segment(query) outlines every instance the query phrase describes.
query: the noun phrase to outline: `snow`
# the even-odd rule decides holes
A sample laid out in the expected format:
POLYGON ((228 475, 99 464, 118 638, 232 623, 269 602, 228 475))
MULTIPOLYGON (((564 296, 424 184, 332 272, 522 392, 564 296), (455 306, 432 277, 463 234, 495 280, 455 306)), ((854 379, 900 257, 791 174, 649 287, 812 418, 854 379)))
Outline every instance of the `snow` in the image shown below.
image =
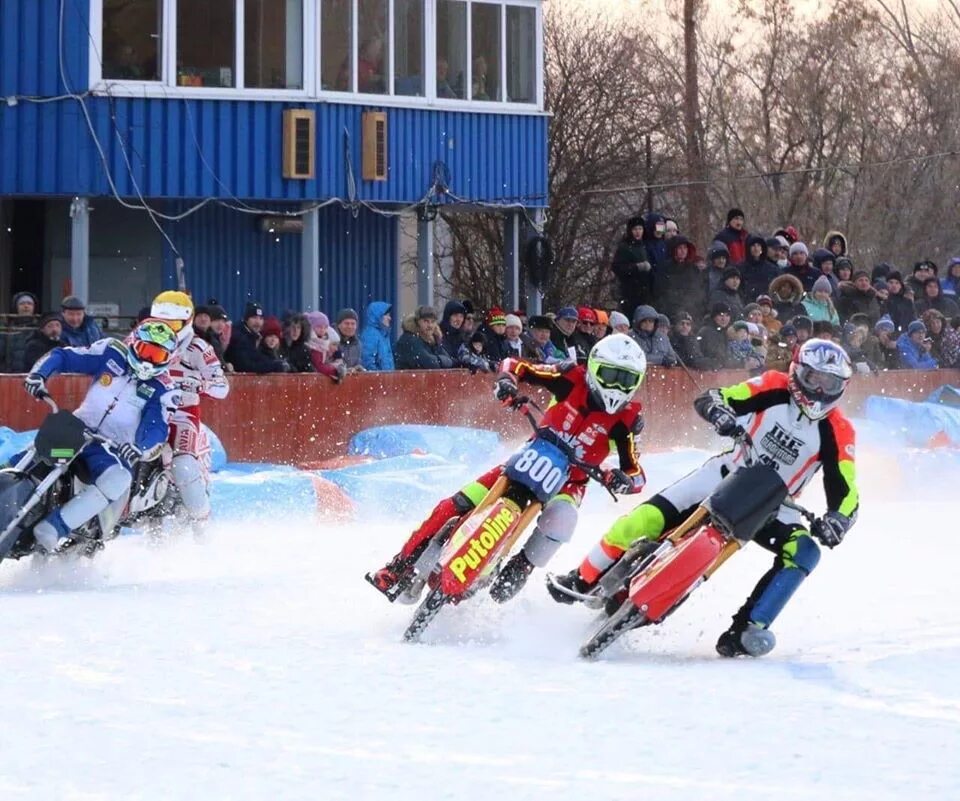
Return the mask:
MULTIPOLYGON (((184 537, 156 544, 139 537, 122 537, 89 564, 0 565, 0 595, 5 623, 0 644, 3 696, 0 729, 0 799, 107 799, 504 799, 508 801, 649 799, 955 799, 960 797, 960 600, 956 576, 956 470, 941 462, 931 471, 922 454, 880 453, 861 446, 863 513, 848 542, 825 558, 775 626, 780 645, 765 659, 724 661, 714 656, 713 643, 769 562, 770 555, 753 545, 739 554, 662 627, 632 633, 593 664, 578 660, 576 651, 596 618, 590 610, 555 606, 538 576, 516 601, 502 608, 485 599, 442 612, 418 646, 400 642, 413 609, 389 604, 361 579, 393 553, 416 520, 387 518, 334 529, 307 516, 221 521, 201 540, 184 537)), ((591 491, 574 541, 557 557, 557 570, 573 565, 618 513, 632 506, 591 491)), ((697 465, 705 452, 679 451, 646 458, 651 486, 658 487, 697 465)), ((823 498, 811 490, 803 502, 820 510, 823 498)))

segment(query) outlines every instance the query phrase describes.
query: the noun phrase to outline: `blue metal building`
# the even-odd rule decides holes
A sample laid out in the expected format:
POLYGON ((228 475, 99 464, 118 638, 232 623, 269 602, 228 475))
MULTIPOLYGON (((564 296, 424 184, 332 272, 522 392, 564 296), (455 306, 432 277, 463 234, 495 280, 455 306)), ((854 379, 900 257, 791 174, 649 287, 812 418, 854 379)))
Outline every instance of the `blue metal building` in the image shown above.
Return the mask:
MULTIPOLYGON (((333 310, 399 296, 398 216, 449 204, 502 211, 506 219, 507 304, 517 304, 516 267, 524 212, 546 206, 547 117, 543 110, 542 0, 4 0, 0 5, 0 296, 27 289, 40 296, 43 308, 55 308, 66 291, 134 313, 160 288, 175 285, 179 258, 195 298, 217 297, 234 315, 252 297, 275 314, 289 308, 333 310)), ((420 303, 432 300, 432 222, 419 219, 420 303)))

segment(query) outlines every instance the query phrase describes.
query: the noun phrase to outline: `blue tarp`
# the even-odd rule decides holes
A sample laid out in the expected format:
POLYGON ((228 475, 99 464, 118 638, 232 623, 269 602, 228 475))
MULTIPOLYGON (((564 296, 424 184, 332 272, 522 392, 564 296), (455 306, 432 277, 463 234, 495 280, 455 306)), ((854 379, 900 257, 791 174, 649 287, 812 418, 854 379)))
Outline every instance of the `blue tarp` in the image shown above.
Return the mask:
POLYGON ((369 455, 376 459, 381 459, 420 453, 429 453, 449 460, 462 461, 472 461, 479 454, 491 454, 501 442, 497 433, 486 430, 466 427, 419 425, 387 425, 364 430, 354 435, 349 442, 348 453, 352 455, 369 455))
POLYGON ((865 408, 865 415, 868 419, 885 426, 890 435, 901 439, 908 444, 917 447, 927 447, 935 436, 945 434, 952 444, 960 446, 960 408, 935 402, 915 402, 875 395, 868 397, 865 408))

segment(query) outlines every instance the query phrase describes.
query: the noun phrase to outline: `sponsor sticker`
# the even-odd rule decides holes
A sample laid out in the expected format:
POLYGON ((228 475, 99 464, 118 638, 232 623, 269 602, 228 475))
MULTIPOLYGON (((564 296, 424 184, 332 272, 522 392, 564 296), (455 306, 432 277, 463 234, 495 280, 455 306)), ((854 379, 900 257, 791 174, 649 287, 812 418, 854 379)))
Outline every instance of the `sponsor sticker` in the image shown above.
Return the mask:
POLYGON ((102 373, 99 379, 100 386, 108 387, 112 384, 113 378, 109 373, 102 373))

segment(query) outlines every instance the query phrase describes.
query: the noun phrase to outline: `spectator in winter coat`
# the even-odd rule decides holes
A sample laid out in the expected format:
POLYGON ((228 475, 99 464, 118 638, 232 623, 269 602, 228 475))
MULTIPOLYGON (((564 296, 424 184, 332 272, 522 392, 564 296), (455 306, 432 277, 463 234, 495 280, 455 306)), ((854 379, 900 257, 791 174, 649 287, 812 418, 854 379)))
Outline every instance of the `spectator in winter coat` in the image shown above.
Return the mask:
POLYGON ((708 298, 723 283, 723 274, 727 267, 732 266, 729 252, 727 246, 721 242, 715 240, 707 251, 706 285, 708 298))
POLYGON ((505 317, 504 345, 506 349, 508 358, 522 358, 524 343, 522 339, 523 325, 519 316, 514 314, 507 314, 505 317))
POLYGON ((924 281, 921 294, 916 297, 914 304, 916 313, 922 317, 923 313, 930 309, 935 309, 949 319, 960 314, 960 308, 954 300, 944 295, 939 281, 934 275, 924 281))
POLYGON ((59 315, 52 312, 48 312, 40 317, 38 326, 31 334, 25 345, 23 362, 25 366, 15 372, 29 372, 31 367, 42 356, 57 347, 65 347, 66 343, 61 337, 62 325, 59 315))
POLYGON ((722 369, 727 366, 728 350, 727 328, 729 327, 731 318, 730 308, 726 304, 718 303, 713 306, 708 321, 698 332, 698 337, 703 355, 710 363, 710 369, 722 369))
POLYGON ((307 345, 311 332, 311 324, 303 314, 292 314, 287 319, 284 325, 280 345, 280 354, 289 364, 292 372, 303 373, 311 373, 316 371, 311 356, 311 352, 307 345))
POLYGON ((905 331, 910 322, 918 318, 913 300, 905 296, 904 292, 905 288, 901 273, 893 270, 887 277, 888 295, 885 306, 885 311, 893 322, 897 335, 905 331))
POLYGON ((745 214, 740 208, 732 208, 727 212, 726 221, 726 226, 714 236, 714 240, 723 243, 729 251, 729 261, 733 264, 740 264, 746 260, 748 232, 745 227, 745 214))
POLYGON ((436 313, 431 306, 420 306, 415 314, 405 318, 402 325, 403 333, 396 343, 395 350, 395 364, 397 369, 448 369, 453 367, 454 363, 441 345, 442 335, 437 325, 436 313))
POLYGON ((505 358, 510 355, 507 349, 505 332, 506 326, 506 314, 498 307, 493 307, 488 313, 487 317, 482 329, 486 339, 485 353, 492 363, 498 364, 505 358))
POLYGON ((309 327, 306 332, 305 345, 308 351, 311 364, 315 371, 328 377, 336 383, 340 382, 348 371, 339 350, 339 334, 335 329, 331 329, 327 315, 318 311, 311 311, 304 315, 306 323, 309 327))
POLYGON ((374 301, 367 306, 364 312, 364 325, 360 333, 361 353, 361 364, 366 371, 390 371, 395 369, 393 354, 390 337, 391 314, 392 308, 389 303, 382 301, 374 301))
POLYGON ((744 303, 739 290, 741 282, 741 274, 738 268, 731 266, 723 270, 722 283, 710 294, 709 301, 711 308, 717 304, 726 304, 730 309, 732 319, 737 320, 742 319, 744 303))
POLYGON ((665 237, 666 227, 666 218, 659 213, 651 212, 643 217, 644 229, 643 242, 650 264, 655 268, 666 260, 668 251, 667 250, 668 241, 665 237))
POLYGON ((940 362, 940 368, 948 368, 955 369, 960 367, 960 317, 956 317, 949 321, 945 328, 941 342, 941 349, 942 359, 940 362))
POLYGON ((947 327, 946 320, 943 314, 939 311, 935 309, 929 309, 921 315, 921 320, 927 328, 927 336, 931 342, 930 354, 937 362, 941 367, 944 366, 942 348, 944 334, 947 327))
POLYGON ((798 338, 796 329, 792 324, 788 323, 781 328, 779 333, 770 339, 765 360, 765 366, 767 370, 775 370, 781 372, 787 372, 798 345, 798 338))
POLYGON ((868 374, 878 371, 879 366, 870 362, 868 355, 863 346, 867 336, 868 329, 850 322, 843 324, 841 336, 841 345, 849 357, 855 373, 868 374))
POLYGON ((638 216, 628 220, 625 234, 615 252, 611 265, 618 282, 618 302, 620 310, 629 316, 637 306, 651 301, 653 288, 653 279, 652 266, 643 242, 644 234, 644 220, 638 216))
POLYGON ((822 275, 827 277, 831 285, 831 293, 834 297, 838 297, 838 280, 834 274, 835 258, 832 252, 827 249, 822 248, 815 250, 812 259, 812 264, 822 275))
POLYGON ((897 337, 893 321, 887 316, 883 316, 874 326, 873 333, 868 335, 864 341, 862 346, 868 361, 882 370, 899 369, 900 361, 897 345, 897 337))
POLYGON ((583 341, 588 351, 596 344, 597 338, 594 333, 598 320, 595 309, 585 306, 581 306, 577 308, 578 316, 577 332, 583 341))
POLYGON ((551 340, 562 358, 575 358, 578 364, 585 364, 593 343, 582 336, 578 330, 579 313, 575 307, 563 307, 557 313, 554 323, 554 329, 551 335, 551 340))
POLYGON ((285 358, 281 349, 283 332, 281 324, 277 318, 272 316, 264 319, 260 332, 260 339, 257 350, 265 362, 273 362, 274 368, 270 372, 293 372, 293 368, 285 358))
POLYGON ((33 362, 26 362, 25 354, 27 344, 36 333, 38 322, 37 316, 39 307, 36 297, 31 292, 17 292, 12 299, 12 307, 13 315, 6 320, 10 327, 24 329, 0 339, 0 346, 6 345, 7 352, 0 357, 3 372, 21 373, 26 371, 33 362))
POLYGON ((942 294, 956 301, 960 295, 960 257, 952 257, 947 265, 945 277, 941 281, 941 286, 942 294))
POLYGON ((640 346, 646 356, 647 364, 671 367, 678 365, 677 357, 665 335, 657 331, 658 315, 655 309, 649 306, 639 306, 634 313, 633 324, 633 330, 630 335, 640 346))
POLYGON ((924 323, 919 320, 914 320, 908 327, 906 332, 900 335, 897 341, 897 348, 902 368, 907 369, 926 370, 937 369, 938 365, 930 353, 932 342, 927 336, 927 331, 924 323))
POLYGON ((62 337, 70 346, 79 347, 88 347, 104 337, 94 318, 85 313, 85 304, 77 296, 66 296, 61 303, 62 337))
POLYGON ((29 292, 23 291, 13 294, 11 306, 13 315, 8 321, 10 326, 15 327, 34 326, 38 324, 37 316, 39 313, 39 305, 36 296, 29 292))
POLYGON ((630 334, 631 326, 629 319, 621 312, 614 311, 610 314, 609 323, 611 329, 613 333, 630 334))
POLYGON ((804 291, 801 281, 796 276, 785 273, 772 281, 769 288, 777 315, 777 319, 783 324, 789 323, 796 316, 806 313, 801 301, 804 291))
POLYGON ((776 265, 776 252, 778 245, 775 240, 769 240, 774 244, 770 247, 762 237, 751 235, 747 240, 748 257, 739 267, 742 277, 740 292, 743 299, 748 302, 754 302, 758 296, 766 293, 770 284, 780 273, 776 265), (773 261, 768 256, 769 252, 773 252, 773 261))
POLYGON ((691 315, 683 310, 677 313, 677 320, 670 334, 670 343, 677 357, 679 363, 690 369, 701 370, 709 370, 714 368, 712 362, 703 355, 698 338, 693 332, 693 320, 691 315))
POLYGON ((528 325, 529 331, 524 337, 523 358, 540 364, 552 364, 561 362, 567 358, 565 354, 560 354, 550 339, 553 327, 553 323, 548 316, 536 315, 529 318, 528 325))
POLYGON ((351 308, 345 308, 338 313, 336 326, 340 339, 339 351, 345 367, 349 373, 363 370, 361 363, 362 355, 362 348, 357 333, 359 318, 357 312, 351 308))
POLYGON ((811 292, 804 297, 802 304, 806 313, 814 322, 821 321, 827 321, 836 327, 840 324, 839 316, 832 300, 832 286, 827 275, 822 275, 815 281, 811 292))
POLYGON ((938 269, 936 263, 928 259, 917 262, 914 266, 912 277, 908 280, 905 288, 913 297, 914 302, 919 301, 923 296, 923 289, 925 281, 932 277, 936 277, 938 269))
POLYGON ((214 298, 205 304, 209 312, 210 324, 206 337, 217 355, 225 371, 232 372, 234 369, 233 365, 226 361, 225 352, 229 342, 229 320, 226 311, 214 298))
POLYGON ((880 302, 876 296, 876 291, 871 284, 869 274, 864 270, 857 270, 854 274, 853 284, 840 284, 840 298, 837 305, 840 316, 843 321, 849 320, 852 315, 857 313, 865 314, 869 319, 872 326, 881 316, 880 302))
POLYGON ((797 337, 797 343, 801 345, 813 336, 814 324, 812 320, 805 315, 796 315, 792 321, 797 337))
POLYGON ((279 357, 279 339, 282 333, 279 322, 272 318, 276 324, 276 330, 271 332, 276 334, 277 340, 275 348, 267 349, 271 352, 278 351, 275 356, 260 349, 265 321, 262 309, 258 303, 251 301, 246 304, 241 324, 233 329, 225 356, 237 372, 264 374, 289 371, 289 365, 279 357))
POLYGON ((466 336, 463 330, 463 325, 466 315, 466 309, 460 301, 450 300, 445 305, 440 325, 440 329, 443 335, 442 346, 449 356, 455 360, 461 346, 466 342, 466 336))
POLYGON ((486 338, 482 331, 477 330, 472 333, 467 341, 459 350, 456 362, 457 366, 466 367, 473 373, 481 372, 486 373, 497 369, 497 364, 492 363, 485 354, 486 338))
POLYGON ((792 275, 802 282, 803 292, 809 292, 816 279, 820 276, 820 272, 813 267, 809 260, 807 246, 801 242, 796 242, 790 246, 789 255, 789 264, 784 274, 792 275))
POLYGON ((599 309, 594 309, 597 321, 593 327, 592 334, 595 340, 598 341, 606 336, 610 333, 609 322, 609 316, 606 311, 599 309))
POLYGON ((680 234, 679 226, 676 220, 668 216, 664 216, 664 238, 668 240, 680 234))
POLYGON ((728 351, 727 362, 729 366, 753 371, 758 370, 763 366, 764 362, 751 343, 749 325, 746 321, 738 320, 728 330, 728 351))
POLYGON ((823 243, 823 247, 832 253, 835 258, 847 255, 848 251, 846 238, 844 234, 838 231, 831 231, 826 234, 823 243))
POLYGON ((765 293, 757 297, 757 303, 761 312, 761 319, 760 324, 767 330, 769 335, 774 335, 778 333, 783 325, 779 318, 771 297, 765 293))
POLYGON ((679 235, 670 240, 668 244, 669 258, 654 268, 654 292, 658 308, 669 317, 673 319, 679 311, 684 310, 699 317, 706 311, 706 279, 702 271, 696 267, 696 250, 686 237, 679 235))
POLYGON ((834 274, 838 284, 844 282, 852 282, 854 267, 852 260, 844 256, 835 259, 834 268, 834 274))

